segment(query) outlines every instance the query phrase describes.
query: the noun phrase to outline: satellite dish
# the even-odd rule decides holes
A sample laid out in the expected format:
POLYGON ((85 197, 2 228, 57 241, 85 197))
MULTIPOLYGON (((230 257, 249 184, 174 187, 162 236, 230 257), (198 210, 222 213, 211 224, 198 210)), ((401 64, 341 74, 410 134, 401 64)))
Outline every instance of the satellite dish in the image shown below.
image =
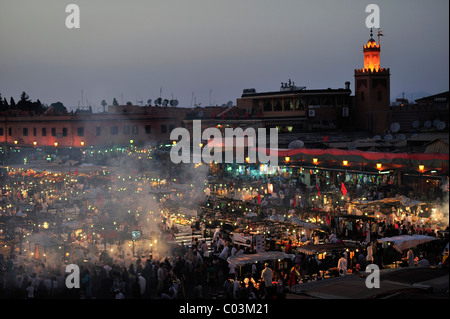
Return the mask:
POLYGON ((424 127, 428 129, 429 127, 430 129, 432 125, 431 121, 427 121, 424 123, 424 127))
POLYGON ((400 124, 397 122, 395 122, 391 124, 390 128, 391 132, 395 133, 399 131, 400 129, 400 124))
POLYGON ((444 130, 446 126, 446 123, 442 121, 439 121, 438 125, 437 123, 437 129, 440 130, 444 130))
POLYGON ((201 112, 198 112, 198 117, 201 118, 202 118, 204 114, 203 111, 199 111, 201 112))
POLYGON ((420 121, 418 120, 416 120, 412 122, 412 128, 417 129, 420 127, 420 121))
POLYGON ((441 121, 437 119, 433 121, 433 126, 437 128, 438 124, 438 123, 441 121))
POLYGON ((407 137, 403 134, 400 134, 396 136, 396 139, 399 140, 405 140, 406 138, 407 137))
POLYGON ((380 135, 377 135, 372 138, 375 140, 381 140, 382 139, 380 135))
POLYGON ((229 101, 226 106, 229 107, 231 107, 233 104, 233 102, 231 101, 229 101))
POLYGON ((288 146, 289 149, 299 149, 304 147, 304 142, 300 140, 295 140, 291 142, 290 142, 288 146))
POLYGON ((386 134, 384 138, 385 141, 389 141, 393 140, 393 136, 390 134, 386 134))
POLYGON ((151 105, 152 101, 152 99, 148 99, 147 104, 150 105, 151 105))
POLYGON ((171 105, 175 107, 179 104, 179 101, 175 99, 176 100, 173 100, 171 105))

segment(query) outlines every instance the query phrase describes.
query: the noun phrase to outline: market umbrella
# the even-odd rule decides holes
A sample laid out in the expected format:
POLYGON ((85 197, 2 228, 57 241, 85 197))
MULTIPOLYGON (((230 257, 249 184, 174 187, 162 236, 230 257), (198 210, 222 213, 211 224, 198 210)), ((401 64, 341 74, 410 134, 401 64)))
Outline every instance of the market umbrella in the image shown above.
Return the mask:
POLYGON ((436 240, 436 238, 434 237, 423 235, 416 235, 418 234, 410 236, 411 235, 403 235, 391 237, 386 237, 379 239, 376 240, 381 243, 384 242, 392 242, 394 243, 393 247, 398 251, 401 253, 402 251, 416 246, 422 244, 432 241, 436 240))

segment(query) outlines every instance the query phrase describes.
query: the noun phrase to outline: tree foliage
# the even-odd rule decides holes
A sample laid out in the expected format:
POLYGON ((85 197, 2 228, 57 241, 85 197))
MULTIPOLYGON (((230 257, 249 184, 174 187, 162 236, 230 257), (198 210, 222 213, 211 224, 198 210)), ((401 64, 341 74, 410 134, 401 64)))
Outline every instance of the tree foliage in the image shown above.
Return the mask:
POLYGON ((39 99, 33 103, 29 96, 26 92, 22 92, 20 96, 20 100, 16 103, 13 97, 10 97, 10 102, 8 103, 6 98, 2 98, 0 93, 0 111, 5 112, 3 111, 10 110, 20 110, 21 112, 25 112, 29 114, 34 114, 38 115, 42 114, 46 111, 47 107, 41 103, 39 99))

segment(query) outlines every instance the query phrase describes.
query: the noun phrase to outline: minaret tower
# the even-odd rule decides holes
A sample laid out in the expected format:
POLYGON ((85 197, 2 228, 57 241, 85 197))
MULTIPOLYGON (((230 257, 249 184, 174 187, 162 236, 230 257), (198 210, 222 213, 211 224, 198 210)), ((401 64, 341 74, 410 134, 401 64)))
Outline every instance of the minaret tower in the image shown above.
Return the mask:
MULTIPOLYGON (((385 69, 380 67, 380 53, 381 49, 380 44, 373 39, 373 32, 371 28, 370 33, 370 38, 365 46, 363 46, 364 60, 364 69, 356 69, 354 73, 355 79, 355 94, 357 127, 362 130, 366 130, 374 134, 384 134, 388 129, 388 125, 390 101, 390 69, 385 69)), ((379 36, 381 35, 379 30, 379 36)))
POLYGON ((380 68, 380 45, 376 43, 376 42, 373 38, 373 33, 371 28, 370 38, 367 44, 363 46, 364 58, 364 69, 369 69, 372 71, 381 69, 380 68))

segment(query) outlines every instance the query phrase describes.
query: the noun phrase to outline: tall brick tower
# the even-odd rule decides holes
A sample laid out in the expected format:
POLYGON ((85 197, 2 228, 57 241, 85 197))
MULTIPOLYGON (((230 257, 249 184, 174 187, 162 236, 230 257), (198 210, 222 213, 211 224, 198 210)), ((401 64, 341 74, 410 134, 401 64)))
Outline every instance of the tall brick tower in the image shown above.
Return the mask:
POLYGON ((390 103, 390 72, 389 68, 385 69, 380 67, 380 44, 373 39, 373 32, 371 28, 370 37, 366 45, 363 46, 364 60, 364 69, 355 69, 354 73, 355 81, 355 91, 356 111, 357 129, 368 131, 374 134, 384 134, 389 128, 388 124, 390 103))

